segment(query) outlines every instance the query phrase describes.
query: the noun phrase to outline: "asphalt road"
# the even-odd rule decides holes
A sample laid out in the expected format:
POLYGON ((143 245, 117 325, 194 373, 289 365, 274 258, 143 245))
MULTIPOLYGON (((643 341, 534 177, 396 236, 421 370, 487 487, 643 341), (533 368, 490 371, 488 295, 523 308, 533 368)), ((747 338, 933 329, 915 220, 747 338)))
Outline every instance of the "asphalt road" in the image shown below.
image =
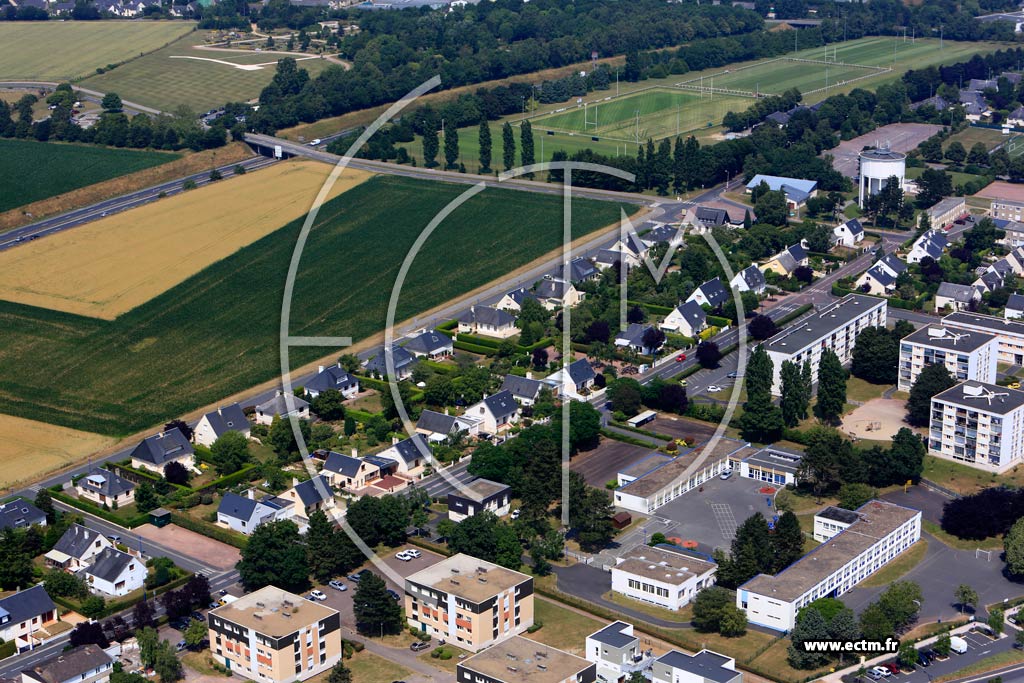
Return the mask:
MULTIPOLYGON (((14 81, 0 81, 0 89, 32 89, 46 91, 53 91, 58 84, 54 82, 14 81)), ((140 104, 122 100, 122 106, 125 113, 131 114, 144 113, 152 115, 157 115, 165 113, 159 110, 140 104)), ((99 104, 106 93, 80 87, 76 85, 74 89, 79 95, 80 99, 99 104)))

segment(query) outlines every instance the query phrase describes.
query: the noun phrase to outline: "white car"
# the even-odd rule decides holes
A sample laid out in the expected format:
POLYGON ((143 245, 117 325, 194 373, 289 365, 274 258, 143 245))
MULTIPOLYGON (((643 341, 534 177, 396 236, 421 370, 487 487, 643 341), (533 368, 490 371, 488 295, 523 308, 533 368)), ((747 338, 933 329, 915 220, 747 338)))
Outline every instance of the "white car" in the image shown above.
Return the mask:
POLYGON ((420 550, 414 548, 410 548, 403 551, 408 557, 413 559, 421 557, 422 554, 420 550))
POLYGON ((309 145, 314 147, 320 145, 321 143, 321 139, 317 138, 310 142, 309 145))
POLYGON ((317 589, 310 591, 310 596, 319 601, 325 601, 327 596, 321 591, 317 589))
POLYGON ((892 676, 890 670, 884 667, 880 666, 875 666, 870 670, 884 678, 892 676))
POLYGON ((407 551, 401 551, 396 553, 395 557, 399 560, 405 562, 409 562, 412 558, 407 551))
POLYGON ((514 520, 518 519, 520 515, 520 509, 517 508, 511 512, 510 519, 514 520))
POLYGON ((716 393, 722 391, 723 391, 723 387, 713 384, 709 385, 707 389, 707 393, 716 393))

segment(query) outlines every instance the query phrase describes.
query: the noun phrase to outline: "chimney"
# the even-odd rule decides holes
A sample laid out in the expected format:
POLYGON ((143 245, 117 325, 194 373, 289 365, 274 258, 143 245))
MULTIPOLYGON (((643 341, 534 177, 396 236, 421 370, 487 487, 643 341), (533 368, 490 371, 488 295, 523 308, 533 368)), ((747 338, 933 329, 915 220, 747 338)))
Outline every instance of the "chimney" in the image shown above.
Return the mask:
POLYGON ((399 440, 397 436, 393 436, 392 439, 392 445, 397 445, 399 442, 399 440))
POLYGON ((358 457, 358 452, 357 448, 353 447, 351 450, 351 455, 354 459, 358 457))
POLYGON ((247 497, 251 500, 254 500, 254 490, 251 488, 249 488, 246 493, 247 493, 247 497))
POLYGON ((300 482, 299 481, 296 477, 293 477, 292 480, 292 485, 293 487, 297 486, 300 482))
POLYGON ((278 397, 283 395, 283 391, 281 390, 277 390, 275 396, 278 397))
POLYGON ((532 371, 527 371, 525 376, 527 380, 528 379, 533 379, 533 375, 532 371))
POLYGON ((324 372, 325 368, 323 365, 319 365, 318 368, 318 372, 320 373, 324 372))
POLYGON ((444 413, 445 415, 449 415, 449 408, 446 406, 444 409, 444 413))

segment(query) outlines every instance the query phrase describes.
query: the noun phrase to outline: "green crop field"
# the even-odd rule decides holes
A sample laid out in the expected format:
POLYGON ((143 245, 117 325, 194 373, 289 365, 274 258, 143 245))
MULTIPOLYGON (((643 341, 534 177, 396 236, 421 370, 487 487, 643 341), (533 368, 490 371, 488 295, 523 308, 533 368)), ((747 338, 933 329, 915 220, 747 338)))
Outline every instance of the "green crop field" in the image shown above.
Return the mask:
MULTIPOLYGON (((231 52, 196 49, 197 45, 203 45, 205 32, 197 31, 173 43, 106 73, 94 75, 84 80, 82 86, 104 92, 116 92, 124 99, 168 112, 183 104, 195 111, 206 111, 230 101, 247 101, 258 97, 260 92, 272 79, 277 61, 283 55, 260 52, 231 52), (263 64, 263 68, 244 70, 231 64, 254 66, 263 64)), ((331 63, 314 56, 308 59, 297 58, 300 65, 314 77, 331 63)))
POLYGON ((195 22, 175 21, 104 21, 91 22, 59 21, 33 22, 0 22, 0 44, 5 46, 0 52, 0 73, 4 80, 66 81, 90 75, 98 68, 124 61, 161 47, 193 30, 195 22))
MULTIPOLYGON (((4 330, 0 353, 0 412, 104 434, 129 434, 279 375, 279 325, 282 296, 288 266, 301 223, 300 219, 239 251, 135 309, 110 322, 0 301, 0 329, 4 330)), ((467 187, 393 177, 376 177, 323 205, 303 256, 292 302, 292 335, 347 335, 359 340, 383 329, 388 297, 404 255, 433 216, 467 187)), ((396 318, 405 319, 492 280, 552 250, 561 244, 562 203, 559 197, 517 191, 489 189, 457 209, 428 240, 408 274, 396 318)), ((620 203, 577 199, 573 205, 574 235, 582 235, 619 220, 620 203)), ((293 367, 312 361, 329 349, 293 348, 293 367)))
POLYGON ((83 145, 41 142, 12 139, 0 139, 0 177, 6 179, 0 185, 0 212, 92 184, 169 162, 181 156, 173 153, 117 149, 83 145))

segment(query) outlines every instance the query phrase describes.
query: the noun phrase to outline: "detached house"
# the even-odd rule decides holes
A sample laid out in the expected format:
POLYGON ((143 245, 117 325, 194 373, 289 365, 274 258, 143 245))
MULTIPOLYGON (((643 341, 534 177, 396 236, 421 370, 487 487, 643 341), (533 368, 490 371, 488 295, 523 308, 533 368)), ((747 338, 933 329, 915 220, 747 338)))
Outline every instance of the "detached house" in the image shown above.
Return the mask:
POLYGON ((194 459, 194 449, 183 433, 178 428, 174 428, 145 439, 131 452, 131 466, 137 469, 145 469, 163 475, 165 467, 172 462, 177 462, 189 470, 196 471, 194 459))
POLYGON ((510 391, 505 390, 490 396, 486 396, 479 402, 466 408, 466 415, 481 420, 481 431, 493 435, 508 429, 519 421, 519 405, 510 391))
POLYGON ((397 464, 396 472, 414 479, 421 476, 432 452, 424 436, 420 434, 415 434, 409 438, 402 440, 395 439, 390 447, 378 453, 375 457, 388 459, 397 464))
POLYGON ((788 247, 770 258, 761 268, 763 272, 773 271, 784 277, 790 276, 797 268, 807 266, 809 261, 806 251, 802 244, 797 243, 788 247))
POLYGON ((95 558, 104 550, 108 548, 113 548, 113 544, 107 537, 100 533, 78 524, 72 524, 53 547, 44 557, 49 566, 71 572, 76 572, 92 564, 95 558))
POLYGON ((855 247, 862 242, 864 235, 864 229, 861 223, 856 219, 851 219, 843 223, 833 229, 833 240, 835 245, 851 248, 855 247))
POLYGON ((251 488, 245 497, 228 491, 223 495, 217 511, 217 523, 242 534, 249 535, 262 523, 282 518, 282 511, 286 511, 287 507, 274 499, 269 497, 262 500, 255 500, 254 493, 251 488))
POLYGON ((460 522, 467 518, 484 511, 489 511, 500 517, 509 513, 511 498, 509 486, 485 479, 477 479, 461 486, 448 494, 447 502, 448 508, 448 518, 454 522, 460 522))
POLYGON ((283 420, 288 419, 294 415, 297 419, 308 420, 310 416, 309 403, 305 400, 296 396, 291 396, 289 408, 289 399, 284 396, 283 392, 277 391, 275 397, 257 406, 255 414, 255 420, 257 424, 270 425, 275 417, 279 417, 283 420))
POLYGON ((794 211, 805 205, 807 200, 817 195, 817 181, 802 179, 756 174, 746 186, 746 194, 752 194, 753 190, 763 182, 767 185, 770 191, 782 191, 785 195, 788 208, 794 211))
POLYGON ((97 645, 87 644, 65 651, 37 663, 30 668, 21 672, 20 683, 107 683, 113 671, 113 658, 97 645))
POLYGON ((670 225, 659 224, 641 236, 642 241, 646 244, 652 247, 658 244, 666 244, 670 246, 677 246, 682 243, 683 235, 682 231, 678 228, 670 225))
POLYGON ((318 510, 325 510, 335 507, 334 495, 328 477, 318 476, 303 482, 294 481, 293 487, 282 493, 279 498, 292 504, 293 514, 291 518, 299 527, 300 533, 304 533, 308 527, 309 515, 318 510))
POLYGON ((537 299, 532 291, 524 287, 520 287, 505 294, 497 303, 495 307, 501 310, 519 312, 524 301, 528 299, 537 299))
POLYGON ((79 497, 95 502, 99 505, 120 506, 131 504, 134 500, 134 494, 135 484, 106 469, 95 467, 86 475, 77 480, 75 487, 79 497))
POLYGON ((229 406, 220 408, 203 416, 196 425, 193 438, 196 443, 209 447, 219 438, 229 431, 237 431, 247 438, 251 436, 251 426, 240 405, 236 403, 229 406))
POLYGON ((578 284, 582 282, 593 281, 600 278, 600 270, 589 260, 585 258, 579 257, 574 259, 570 263, 570 281, 574 284, 578 284))
POLYGON ((423 410, 416 425, 416 433, 426 436, 429 442, 442 442, 459 434, 464 433, 474 437, 479 431, 479 420, 471 420, 463 416, 459 416, 428 410, 423 410))
POLYGON ((613 344, 618 347, 624 347, 641 354, 650 355, 656 353, 662 344, 655 346, 648 346, 644 339, 645 335, 651 330, 655 329, 653 326, 640 323, 630 323, 626 329, 617 333, 613 344))
POLYGON ((458 323, 458 330, 460 334, 469 334, 485 336, 501 339, 506 339, 518 334, 519 330, 516 326, 516 317, 504 310, 485 306, 472 306, 469 311, 460 317, 458 323))
POLYGON ((696 288, 686 301, 694 301, 702 306, 707 306, 713 309, 717 309, 726 303, 730 296, 729 292, 717 276, 696 288))
POLYGON ((751 265, 736 274, 730 282, 730 287, 740 292, 751 291, 758 295, 763 294, 766 288, 766 280, 763 272, 755 265, 751 265))
POLYGON ((529 376, 524 377, 508 374, 505 378, 501 387, 501 391, 510 391, 516 400, 523 406, 532 406, 536 401, 542 388, 544 387, 544 383, 529 376))
MULTIPOLYGON (((331 389, 339 391, 345 399, 350 399, 356 396, 360 390, 359 380, 339 364, 329 366, 319 366, 317 375, 308 382, 304 388, 306 393, 312 398, 316 398, 324 391, 331 389)), ((396 372, 399 364, 399 358, 396 354, 396 372)), ((383 357, 380 361, 383 365, 383 357)))
POLYGON ((870 294, 879 295, 889 295, 895 290, 898 276, 907 270, 907 264, 892 254, 888 254, 874 263, 854 284, 857 288, 870 294))
POLYGON ((926 256, 936 260, 941 257, 948 245, 948 241, 945 235, 939 231, 935 230, 931 230, 921 235, 914 243, 906 259, 908 263, 920 263, 926 256))
POLYGON ((0 640, 14 643, 16 652, 22 652, 41 644, 53 637, 46 629, 58 622, 58 615, 56 606, 45 590, 42 583, 0 599, 0 640))
POLYGON ((570 363, 542 381, 553 388, 557 394, 576 400, 584 400, 584 392, 588 393, 593 389, 596 379, 596 374, 587 358, 583 358, 570 363))
POLYGON ((536 284, 534 295, 539 302, 548 310, 554 310, 566 307, 574 307, 583 299, 583 295, 572 284, 556 278, 545 278, 536 284))
POLYGON ((617 264, 628 271, 642 262, 633 254, 628 251, 624 253, 610 249, 600 249, 596 254, 594 260, 595 266, 602 270, 613 268, 617 264))
POLYGON ((452 338, 435 330, 428 330, 413 338, 405 344, 404 348, 417 357, 424 357, 435 360, 453 355, 453 343, 452 338))
POLYGON ((707 315, 703 308, 695 301, 687 301, 674 309, 669 313, 661 324, 661 328, 666 331, 684 335, 688 337, 695 337, 707 327, 707 315))
POLYGON ((0 529, 15 528, 22 528, 37 524, 42 526, 46 526, 46 515, 33 504, 22 498, 16 498, 11 501, 0 505, 0 529))
POLYGON ((1004 318, 1008 320, 1011 319, 1019 319, 1024 318, 1024 295, 1014 293, 1009 296, 1004 312, 1004 318))
POLYGON ((108 596, 121 597, 135 590, 142 588, 147 574, 147 569, 144 562, 138 558, 111 547, 105 549, 98 554, 91 565, 83 571, 83 575, 89 587, 90 591, 108 596))
POLYGON ((327 455, 320 473, 331 485, 351 491, 361 490, 380 477, 380 467, 366 460, 356 457, 354 452, 351 456, 331 451, 327 455))
MULTIPOLYGON (((411 376, 414 367, 418 359, 411 353, 401 346, 394 345, 391 353, 393 361, 395 380, 402 381, 411 376)), ((382 346, 373 357, 363 363, 367 371, 380 377, 384 377, 389 375, 385 350, 382 346)))
POLYGON ((648 253, 650 248, 639 236, 636 232, 629 232, 625 238, 621 238, 609 248, 612 251, 631 256, 637 263, 641 262, 648 253))
POLYGON ((940 312, 947 308, 954 312, 968 310, 972 304, 981 300, 981 294, 978 289, 970 285, 962 285, 953 283, 941 282, 935 296, 935 311, 940 312))

